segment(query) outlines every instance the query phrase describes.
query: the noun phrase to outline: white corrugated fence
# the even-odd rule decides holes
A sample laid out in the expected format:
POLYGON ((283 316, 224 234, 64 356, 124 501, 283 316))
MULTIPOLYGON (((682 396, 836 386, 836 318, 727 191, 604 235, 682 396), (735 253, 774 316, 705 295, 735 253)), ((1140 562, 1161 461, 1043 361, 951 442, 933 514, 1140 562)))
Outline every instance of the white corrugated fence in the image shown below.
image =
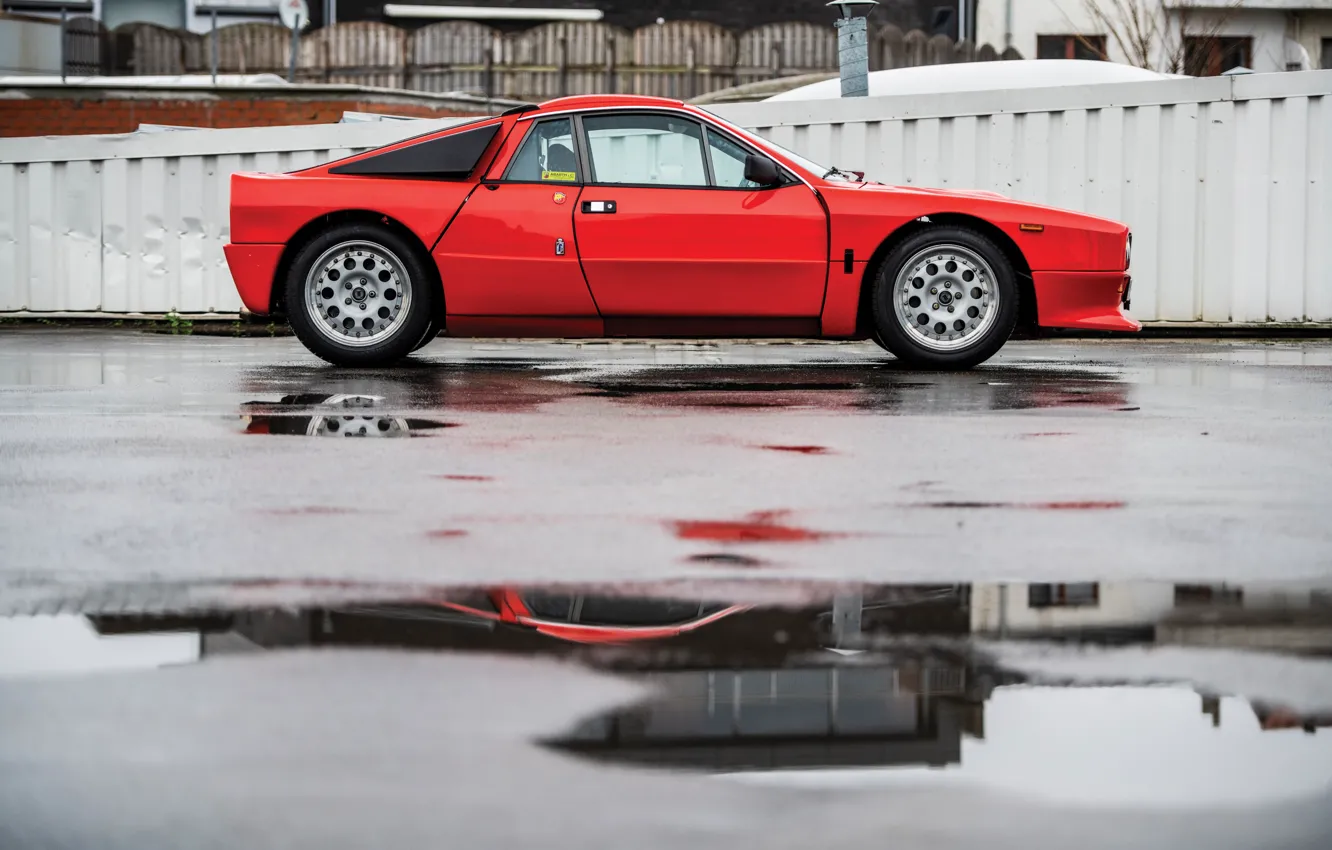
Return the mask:
MULTIPOLYGON (((0 312, 67 313, 234 313, 242 309, 221 249, 229 240, 229 177, 236 171, 285 172, 318 164, 421 132, 426 123, 416 121, 134 134, 119 136, 82 136, 0 140, 0 312)), ((443 127, 459 119, 433 121, 443 127)))
MULTIPOLYGON (((873 179, 895 184, 980 189, 1124 220, 1135 230, 1133 314, 1146 321, 1230 324, 1332 322, 1332 70, 1014 91, 717 106, 717 113, 816 160, 866 172, 873 179)), ((235 171, 289 171, 421 132, 421 122, 388 123, 176 132, 147 135, 0 140, 0 313, 232 313, 240 308, 220 248, 228 240, 228 176, 235 171)))
POLYGON ((1106 216, 1128 223, 1134 231, 1133 314, 1144 321, 1234 324, 1332 322, 1332 70, 1090 86, 923 96, 732 105, 719 113, 817 161, 865 170, 870 177, 888 183, 931 187, 990 189, 1020 199, 1106 216))

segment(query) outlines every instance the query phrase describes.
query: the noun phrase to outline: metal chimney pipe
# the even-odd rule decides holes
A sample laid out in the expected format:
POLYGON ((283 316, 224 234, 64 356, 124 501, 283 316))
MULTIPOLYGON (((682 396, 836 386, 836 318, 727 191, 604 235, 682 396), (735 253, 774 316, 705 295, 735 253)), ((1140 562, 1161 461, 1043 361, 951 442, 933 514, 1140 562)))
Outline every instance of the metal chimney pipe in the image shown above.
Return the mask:
POLYGON ((857 15, 856 10, 862 10, 867 15, 872 6, 877 5, 877 0, 833 0, 826 5, 841 9, 841 16, 835 23, 838 35, 839 69, 842 97, 863 97, 868 95, 868 30, 865 14, 857 15))

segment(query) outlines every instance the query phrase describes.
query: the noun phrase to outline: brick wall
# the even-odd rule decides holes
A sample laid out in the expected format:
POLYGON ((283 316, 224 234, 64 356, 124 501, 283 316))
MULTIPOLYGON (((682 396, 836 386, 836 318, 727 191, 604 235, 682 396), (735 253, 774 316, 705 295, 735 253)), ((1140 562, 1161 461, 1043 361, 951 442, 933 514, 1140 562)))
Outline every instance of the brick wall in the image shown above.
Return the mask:
POLYGON ((177 94, 149 97, 88 96, 42 96, 34 92, 27 97, 0 99, 0 137, 122 133, 132 132, 141 124, 153 124, 221 128, 326 123, 336 123, 345 111, 373 112, 427 118, 477 114, 454 106, 407 102, 403 99, 382 99, 347 97, 267 97, 242 94, 203 97, 177 94))

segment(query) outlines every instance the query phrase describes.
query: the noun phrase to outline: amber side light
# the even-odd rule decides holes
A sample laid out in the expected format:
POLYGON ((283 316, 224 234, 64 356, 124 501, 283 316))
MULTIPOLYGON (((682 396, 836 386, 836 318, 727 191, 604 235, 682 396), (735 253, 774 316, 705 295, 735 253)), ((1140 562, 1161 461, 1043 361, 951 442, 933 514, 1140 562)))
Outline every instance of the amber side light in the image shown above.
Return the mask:
POLYGON ((1038 233, 1043 232, 1045 228, 1044 225, 1038 224, 1020 224, 1019 227, 1020 231, 1038 233))

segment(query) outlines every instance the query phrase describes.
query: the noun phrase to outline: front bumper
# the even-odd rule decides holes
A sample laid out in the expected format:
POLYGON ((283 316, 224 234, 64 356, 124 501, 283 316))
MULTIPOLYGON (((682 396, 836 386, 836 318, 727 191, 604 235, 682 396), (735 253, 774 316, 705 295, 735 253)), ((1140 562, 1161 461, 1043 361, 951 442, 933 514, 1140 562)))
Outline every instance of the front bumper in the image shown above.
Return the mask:
POLYGON ((1037 272, 1032 275, 1036 297, 1038 325, 1042 327, 1114 331, 1139 331, 1142 324, 1127 315, 1132 278, 1125 272, 1037 272))
POLYGON ((281 244, 226 244, 223 248, 233 280, 242 302, 248 311, 263 315, 271 312, 271 297, 277 268, 285 246, 281 244))

